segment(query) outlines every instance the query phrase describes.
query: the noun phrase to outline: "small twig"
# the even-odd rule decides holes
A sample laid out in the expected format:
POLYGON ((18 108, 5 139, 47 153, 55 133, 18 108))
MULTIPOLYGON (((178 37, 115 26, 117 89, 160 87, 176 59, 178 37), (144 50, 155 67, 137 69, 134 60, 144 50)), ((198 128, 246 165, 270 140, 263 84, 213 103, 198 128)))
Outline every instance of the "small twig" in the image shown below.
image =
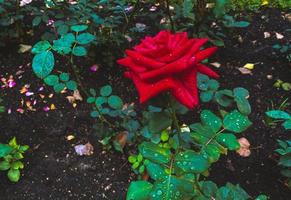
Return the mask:
POLYGON ((175 27, 174 22, 171 15, 170 9, 170 5, 169 0, 166 0, 166 7, 168 16, 171 24, 171 28, 172 32, 176 33, 175 32, 175 27))

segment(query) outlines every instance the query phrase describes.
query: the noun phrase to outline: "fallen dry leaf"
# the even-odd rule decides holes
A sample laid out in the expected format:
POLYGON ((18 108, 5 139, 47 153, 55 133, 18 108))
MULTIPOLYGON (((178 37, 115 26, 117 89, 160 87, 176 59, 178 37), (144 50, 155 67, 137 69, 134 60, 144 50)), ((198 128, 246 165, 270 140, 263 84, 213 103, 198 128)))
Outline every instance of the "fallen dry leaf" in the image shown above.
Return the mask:
POLYGON ((268 38, 272 36, 271 35, 269 32, 264 32, 264 38, 268 38))
POLYGON ((251 74, 253 73, 249 70, 245 68, 242 67, 237 69, 243 74, 251 74))
POLYGON ((221 64, 217 62, 212 62, 214 63, 210 63, 211 65, 217 68, 220 68, 221 64))
POLYGON ((121 147, 122 147, 123 149, 126 144, 127 139, 128 135, 128 132, 126 131, 122 131, 124 132, 121 132, 118 134, 117 135, 115 138, 116 141, 118 141, 121 147))
POLYGON ((276 32, 276 38, 279 39, 283 39, 285 37, 281 34, 276 32))
POLYGON ((84 145, 82 144, 74 146, 75 151, 78 155, 82 156, 84 155, 88 156, 93 154, 94 148, 89 142, 84 145))
POLYGON ((242 137, 243 138, 239 138, 238 141, 240 145, 240 149, 236 151, 239 155, 243 157, 247 157, 250 156, 251 152, 249 148, 250 148, 250 144, 248 140, 246 138, 242 137))
POLYGON ((243 68, 249 69, 250 70, 254 69, 255 64, 251 63, 248 63, 244 65, 243 68))

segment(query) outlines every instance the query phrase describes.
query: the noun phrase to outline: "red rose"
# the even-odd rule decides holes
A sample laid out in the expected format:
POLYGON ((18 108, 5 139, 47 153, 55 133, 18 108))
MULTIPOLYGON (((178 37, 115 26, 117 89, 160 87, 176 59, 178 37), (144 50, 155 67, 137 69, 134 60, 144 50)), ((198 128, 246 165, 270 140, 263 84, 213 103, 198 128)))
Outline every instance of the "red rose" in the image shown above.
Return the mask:
POLYGON ((168 31, 161 31, 154 37, 145 37, 140 44, 134 47, 134 50, 126 50, 127 57, 117 61, 119 64, 125 66, 127 69, 125 76, 132 79, 139 93, 141 104, 163 91, 170 91, 173 96, 182 104, 191 109, 198 105, 197 72, 202 73, 214 78, 218 78, 218 74, 213 71, 204 65, 199 63, 215 52, 217 48, 213 47, 202 50, 199 49, 207 42, 207 39, 189 39, 186 32, 172 34, 168 31))

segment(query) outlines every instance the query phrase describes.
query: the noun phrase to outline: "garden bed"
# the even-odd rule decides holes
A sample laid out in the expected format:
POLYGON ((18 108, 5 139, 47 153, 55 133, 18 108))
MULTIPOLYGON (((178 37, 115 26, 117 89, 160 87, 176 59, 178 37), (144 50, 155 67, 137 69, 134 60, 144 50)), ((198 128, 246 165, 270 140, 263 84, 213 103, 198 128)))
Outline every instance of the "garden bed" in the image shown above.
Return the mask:
MULTIPOLYGON (((12 74, 17 86, 4 90, 5 106, 12 109, 11 113, 0 118, 1 129, 0 141, 7 141, 14 136, 23 144, 29 145, 30 149, 25 157, 25 165, 20 182, 16 184, 8 182, 5 173, 0 173, 0 193, 2 199, 90 199, 125 199, 127 189, 130 182, 135 177, 127 160, 128 152, 132 151, 131 147, 126 147, 124 154, 113 151, 104 150, 97 138, 98 131, 92 128, 93 119, 89 115, 91 107, 84 101, 77 103, 77 107, 73 108, 66 98, 69 94, 62 94, 49 97, 52 91, 46 87, 42 92, 38 90, 44 84, 34 76, 31 69, 31 54, 16 54, 6 49, 1 49, 0 74, 7 77, 12 74), (21 100, 25 101, 31 99, 20 93, 21 88, 26 84, 30 84, 30 90, 35 92, 33 98, 37 99, 36 111, 25 110, 23 114, 16 111, 21 105, 21 100), (94 147, 94 155, 79 157, 74 150, 74 145, 90 142, 94 147), (44 113, 43 108, 53 104, 57 108, 44 113), (70 135, 76 136, 72 141, 66 138, 70 135), (39 94, 46 95, 42 99, 39 94)), ((225 156, 211 168, 210 179, 215 181, 219 185, 223 185, 227 182, 241 185, 252 196, 262 193, 267 195, 276 200, 286 200, 290 198, 291 194, 277 168, 277 158, 273 150, 277 148, 276 139, 287 139, 288 135, 283 133, 281 128, 272 129, 264 123, 264 112, 270 108, 272 101, 277 107, 285 98, 290 97, 290 93, 273 87, 275 80, 279 79, 290 82, 291 67, 286 58, 282 57, 272 46, 277 43, 290 40, 291 33, 286 31, 290 26, 290 21, 281 17, 285 14, 275 9, 266 9, 253 16, 251 25, 247 28, 235 30, 236 39, 225 39, 226 48, 219 48, 219 52, 211 59, 220 63, 221 67, 216 69, 221 76, 220 80, 224 88, 231 88, 241 86, 250 90, 250 102, 252 106, 252 112, 250 119, 254 125, 241 135, 247 138, 251 144, 251 155, 245 159, 234 153, 225 156), (247 63, 256 63, 251 75, 242 74, 238 69, 247 63), (275 37, 275 32, 282 34, 284 38, 280 41, 275 37), (264 32, 269 32, 272 36, 264 39, 264 32)), ((85 85, 89 87, 103 86, 109 82, 117 93, 127 102, 137 102, 137 94, 130 81, 126 80, 122 77, 122 70, 117 67, 109 69, 101 68, 95 73, 86 68, 82 70, 85 85)), ((88 61, 87 67, 94 62, 88 61)))

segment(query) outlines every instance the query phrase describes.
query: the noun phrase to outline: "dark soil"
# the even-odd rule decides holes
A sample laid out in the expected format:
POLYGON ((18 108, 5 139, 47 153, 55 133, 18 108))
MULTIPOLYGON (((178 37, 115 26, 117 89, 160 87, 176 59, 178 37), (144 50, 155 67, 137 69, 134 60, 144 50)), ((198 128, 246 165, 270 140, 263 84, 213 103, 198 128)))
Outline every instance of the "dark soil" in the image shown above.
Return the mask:
MULTIPOLYGON (((9 183, 4 172, 0 172, 0 199, 6 200, 65 199, 106 199, 115 200, 124 199, 129 182, 134 178, 127 160, 127 155, 111 151, 104 151, 97 138, 98 132, 92 128, 93 122, 89 115, 90 107, 84 102, 79 102, 75 110, 64 98, 70 94, 54 95, 53 99, 47 97, 52 92, 48 87, 41 91, 37 91, 43 84, 32 73, 30 64, 31 60, 31 54, 13 54, 14 49, 12 47, 9 52, 3 50, 0 56, 0 78, 12 75, 17 83, 16 87, 8 89, 1 89, 7 107, 12 109, 11 114, 5 114, 0 119, 0 142, 6 142, 15 135, 20 144, 27 144, 31 147, 25 156, 25 168, 22 172, 21 180, 17 184, 9 183), (87 143, 89 141, 94 147, 94 155, 81 157, 74 152, 74 145, 87 143), (37 100, 36 111, 26 111, 22 114, 15 111, 21 106, 22 98, 25 101, 32 99, 37 100), (30 84, 30 91, 36 92, 33 96, 27 97, 18 91, 26 84, 30 84), (56 109, 45 113, 41 108, 52 103, 56 105, 56 109), (76 135, 75 139, 68 141, 65 136, 76 135), (24 71, 22 75, 15 75, 20 70, 24 71), (45 94, 45 99, 40 98, 39 94, 45 94)), ((286 97, 291 97, 290 92, 275 89, 272 85, 278 79, 291 82, 291 66, 283 55, 273 49, 272 45, 279 43, 285 43, 291 38, 286 29, 290 28, 290 22, 282 17, 283 13, 277 10, 266 10, 258 14, 254 14, 252 23, 249 28, 236 30, 233 34, 241 37, 244 42, 240 43, 236 38, 226 40, 226 48, 220 50, 214 60, 223 64, 216 70, 220 72, 222 87, 227 88, 232 88, 240 86, 247 88, 250 92, 250 100, 253 110, 250 118, 254 125, 241 135, 248 139, 252 146, 252 154, 247 158, 240 157, 236 154, 229 155, 213 166, 210 179, 221 185, 229 182, 240 185, 253 197, 261 193, 268 194, 272 200, 286 200, 291 198, 291 192, 284 183, 284 178, 280 176, 279 168, 276 163, 278 157, 273 153, 277 146, 276 139, 286 139, 291 137, 279 127, 272 129, 264 124, 264 112, 271 107, 271 100, 277 107, 286 97), (237 69, 248 63, 256 63, 253 75, 243 75, 237 69), (276 39, 275 32, 282 33, 285 37, 281 40, 276 39), (264 38, 264 32, 271 32, 271 38, 264 38), (268 79, 266 75, 272 75, 272 79, 268 79)), ((121 69, 101 67, 96 73, 92 73, 87 69, 91 64, 84 64, 85 85, 96 88, 109 82, 117 93, 123 95, 126 102, 137 101, 136 93, 131 83, 123 78, 121 74, 121 69)))

